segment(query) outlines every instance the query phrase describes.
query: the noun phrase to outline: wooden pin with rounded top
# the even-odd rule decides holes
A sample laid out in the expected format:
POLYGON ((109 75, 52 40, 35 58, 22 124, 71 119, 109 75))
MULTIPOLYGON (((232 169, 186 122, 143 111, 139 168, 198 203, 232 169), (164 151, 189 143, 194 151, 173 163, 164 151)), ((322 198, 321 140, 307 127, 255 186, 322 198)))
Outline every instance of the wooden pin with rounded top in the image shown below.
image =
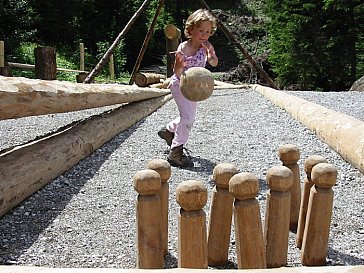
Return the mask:
POLYGON ((229 192, 229 181, 232 176, 238 173, 238 169, 235 165, 227 163, 219 163, 213 170, 213 180, 215 183, 212 194, 212 201, 210 211, 210 218, 208 230, 208 264, 212 266, 227 264, 228 260, 228 253, 230 241, 232 218, 233 197, 229 192))
POLYGON ((181 206, 179 218, 178 237, 178 267, 183 268, 192 268, 207 269, 208 265, 207 260, 207 245, 206 222, 206 215, 203 209, 207 201, 207 190, 203 183, 195 180, 187 180, 179 184, 176 189, 176 197, 177 203, 181 206))

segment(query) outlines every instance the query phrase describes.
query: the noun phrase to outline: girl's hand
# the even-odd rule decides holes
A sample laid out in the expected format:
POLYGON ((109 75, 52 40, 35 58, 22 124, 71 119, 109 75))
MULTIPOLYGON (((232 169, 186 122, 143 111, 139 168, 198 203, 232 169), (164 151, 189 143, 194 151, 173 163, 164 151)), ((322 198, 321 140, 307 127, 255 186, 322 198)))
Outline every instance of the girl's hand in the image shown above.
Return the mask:
POLYGON ((183 53, 179 51, 176 51, 175 56, 174 72, 176 76, 180 77, 182 75, 183 67, 185 66, 185 62, 183 57, 183 53))
POLYGON ((213 47, 211 43, 207 42, 201 44, 204 49, 205 47, 205 49, 207 53, 207 59, 210 65, 213 66, 217 66, 218 62, 218 57, 217 57, 213 47))

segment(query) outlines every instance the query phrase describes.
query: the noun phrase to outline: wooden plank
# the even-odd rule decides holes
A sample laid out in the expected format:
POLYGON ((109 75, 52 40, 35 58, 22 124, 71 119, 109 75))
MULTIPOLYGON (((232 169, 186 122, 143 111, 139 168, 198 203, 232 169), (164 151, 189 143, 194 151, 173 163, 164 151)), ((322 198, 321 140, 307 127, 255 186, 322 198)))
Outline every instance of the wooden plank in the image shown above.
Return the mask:
POLYGON ((168 94, 171 90, 152 88, 142 88, 133 86, 114 84, 91 84, 73 83, 62 81, 48 81, 10 77, 0 77, 0 120, 5 119, 16 118, 28 116, 67 112, 129 102, 139 101, 168 94))
POLYGON ((124 130, 128 128, 160 107, 169 100, 171 99, 171 94, 166 96, 160 97, 133 103, 121 107, 109 113, 88 119, 54 134, 27 144, 16 147, 0 155, 0 216, 4 215, 7 211, 19 204, 26 198, 69 169, 80 161, 88 156, 102 145, 124 130))

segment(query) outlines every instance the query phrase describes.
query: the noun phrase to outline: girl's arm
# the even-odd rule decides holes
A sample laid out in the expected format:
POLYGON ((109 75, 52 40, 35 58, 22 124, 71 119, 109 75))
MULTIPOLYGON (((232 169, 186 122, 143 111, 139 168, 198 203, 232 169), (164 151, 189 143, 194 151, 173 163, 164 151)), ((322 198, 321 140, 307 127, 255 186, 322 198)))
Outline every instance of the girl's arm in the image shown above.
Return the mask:
POLYGON ((182 74, 184 65, 185 65, 182 50, 182 45, 181 43, 178 47, 176 52, 175 55, 174 71, 174 73, 179 79, 182 74))

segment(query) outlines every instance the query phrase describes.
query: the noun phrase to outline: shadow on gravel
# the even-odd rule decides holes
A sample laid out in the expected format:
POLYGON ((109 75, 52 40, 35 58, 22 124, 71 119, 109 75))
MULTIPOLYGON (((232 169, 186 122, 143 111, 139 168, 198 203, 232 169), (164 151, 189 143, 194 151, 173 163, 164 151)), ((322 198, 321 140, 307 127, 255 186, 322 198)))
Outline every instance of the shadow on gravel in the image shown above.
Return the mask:
POLYGON ((194 172, 204 173, 212 175, 214 167, 216 166, 216 163, 213 162, 207 159, 206 159, 199 157, 191 157, 191 159, 194 163, 194 166, 196 167, 190 168, 187 169, 194 172))
POLYGON ((364 265, 364 259, 358 258, 352 255, 345 254, 341 252, 339 252, 330 247, 328 249, 328 259, 327 265, 331 266, 348 265, 352 265, 350 266, 357 265, 364 265), (333 264, 332 260, 336 261, 333 264), (336 262, 338 261, 342 261, 340 263, 336 262))
POLYGON ((41 233, 45 232, 46 228, 51 225, 58 215, 60 215, 74 195, 82 193, 82 187, 93 177, 97 174, 99 169, 115 150, 119 148, 145 120, 143 119, 108 142, 95 151, 88 157, 82 160, 68 171, 64 173, 37 192, 30 196, 15 208, 11 210, 0 219, 0 264, 7 265, 13 265, 18 263, 17 260, 37 239, 41 233))

